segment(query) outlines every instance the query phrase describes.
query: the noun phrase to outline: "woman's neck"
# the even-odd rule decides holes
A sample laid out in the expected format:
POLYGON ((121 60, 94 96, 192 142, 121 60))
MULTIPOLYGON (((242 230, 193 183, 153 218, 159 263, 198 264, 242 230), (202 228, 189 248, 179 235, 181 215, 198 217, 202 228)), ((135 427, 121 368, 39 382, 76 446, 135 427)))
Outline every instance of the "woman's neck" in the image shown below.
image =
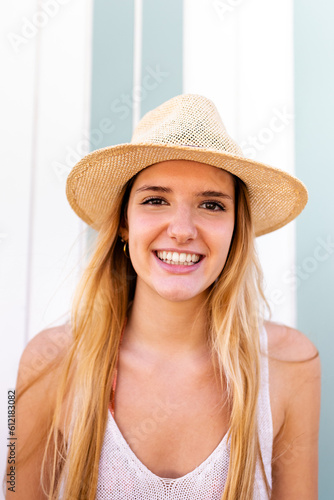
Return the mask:
POLYGON ((123 343, 137 350, 143 350, 162 357, 174 355, 196 355, 206 353, 208 349, 207 345, 207 311, 205 307, 205 301, 206 295, 197 296, 189 300, 176 302, 165 299, 150 289, 146 290, 137 287, 131 310, 128 317, 123 343))

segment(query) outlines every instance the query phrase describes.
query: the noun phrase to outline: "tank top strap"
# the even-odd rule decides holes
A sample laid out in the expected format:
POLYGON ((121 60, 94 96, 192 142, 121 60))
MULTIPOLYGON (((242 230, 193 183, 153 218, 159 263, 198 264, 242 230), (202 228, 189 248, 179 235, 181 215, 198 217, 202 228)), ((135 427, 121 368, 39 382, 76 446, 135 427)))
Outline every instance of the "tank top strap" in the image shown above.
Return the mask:
MULTIPOLYGON (((264 324, 260 330, 261 367, 261 378, 260 391, 258 401, 258 407, 259 441, 265 473, 270 487, 272 486, 271 468, 272 456, 273 432, 273 424, 270 399, 269 368, 268 337, 264 324)), ((261 494, 258 498, 262 498, 261 494)), ((262 482, 261 485, 263 487, 262 482)))
POLYGON ((120 338, 118 349, 116 364, 114 375, 114 379, 113 380, 111 397, 110 401, 109 408, 113 417, 114 417, 115 407, 115 395, 117 379, 118 370, 119 358, 120 349, 127 320, 128 319, 126 319, 123 326, 120 338))

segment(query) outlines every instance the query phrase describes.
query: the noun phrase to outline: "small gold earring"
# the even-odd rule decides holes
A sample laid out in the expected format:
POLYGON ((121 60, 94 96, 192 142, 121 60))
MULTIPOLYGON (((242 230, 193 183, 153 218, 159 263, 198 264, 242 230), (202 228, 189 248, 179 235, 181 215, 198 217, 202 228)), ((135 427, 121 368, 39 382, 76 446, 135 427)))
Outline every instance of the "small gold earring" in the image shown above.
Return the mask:
POLYGON ((122 242, 124 242, 123 251, 126 257, 128 258, 130 257, 129 255, 128 246, 128 242, 123 240, 122 238, 122 242))

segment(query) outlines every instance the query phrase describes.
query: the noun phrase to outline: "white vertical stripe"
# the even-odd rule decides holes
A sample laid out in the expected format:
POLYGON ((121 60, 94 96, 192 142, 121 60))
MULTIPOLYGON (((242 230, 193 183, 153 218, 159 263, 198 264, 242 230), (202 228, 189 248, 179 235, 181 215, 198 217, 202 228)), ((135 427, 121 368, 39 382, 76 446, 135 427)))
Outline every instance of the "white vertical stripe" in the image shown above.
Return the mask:
POLYGON ((238 116, 238 94, 237 89, 239 82, 237 76, 239 63, 238 56, 238 46, 240 42, 237 36, 237 16, 228 16, 223 21, 217 12, 213 0, 184 0, 184 37, 183 44, 184 50, 183 59, 184 63, 183 84, 183 91, 187 93, 194 93, 203 94, 214 102, 220 111, 226 127, 232 136, 236 136, 238 116))
POLYGON ((139 121, 141 116, 141 75, 142 53, 142 15, 143 11, 142 0, 135 0, 134 5, 134 30, 133 73, 133 119, 132 124, 134 129, 139 121))
MULTIPOLYGON (((31 15, 36 9, 36 0, 17 0, 14 5, 8 2, 1 2, 0 7, 0 31, 1 35, 0 56, 4 70, 2 74, 0 100, 0 154, 1 158, 0 177, 0 330, 0 392, 2 396, 0 402, 1 425, 0 432, 0 441, 5 442, 8 437, 7 421, 4 416, 7 412, 7 391, 15 386, 19 359, 25 343, 24 339, 26 316, 29 223, 30 180, 33 143, 34 104, 33 99, 35 84, 36 52, 36 37, 27 41, 22 35, 22 17, 31 15)), ((0 470, 5 471, 6 451, 4 446, 0 452, 0 470)), ((0 498, 4 498, 1 487, 0 498)))
MULTIPOLYGON (((34 219, 35 196, 36 174, 36 166, 38 142, 38 122, 39 108, 40 78, 40 46, 41 42, 40 33, 37 33, 36 37, 35 52, 34 79, 33 105, 32 134, 32 141, 30 165, 30 181, 29 204, 28 212, 29 230, 27 252, 26 283, 25 325, 24 332, 24 343, 26 344, 29 339, 29 331, 31 308, 32 259, 34 235, 34 219)), ((36 10, 40 10, 40 0, 37 0, 36 4, 37 8, 36 10)))
MULTIPOLYGON (((83 128, 86 132, 86 137, 90 136, 91 130, 91 107, 92 85, 93 35, 94 0, 87 0, 86 6, 85 25, 84 30, 85 36, 83 41, 84 51, 86 55, 83 68, 84 75, 82 96, 83 122, 83 128)), ((90 252, 90 235, 89 232, 87 237, 80 237, 78 241, 79 265, 77 271, 79 277, 81 276, 89 258, 90 252)), ((81 219, 79 222, 79 234, 83 234, 87 225, 81 219)), ((87 147, 87 153, 97 148, 98 146, 91 143, 87 147)), ((95 243, 95 233, 94 235, 94 245, 95 243)))
MULTIPOLYGON (((240 77, 240 90, 239 94, 240 116, 239 139, 246 154, 252 140, 256 139, 256 145, 252 147, 256 155, 256 160, 267 163, 292 173, 294 172, 294 116, 293 61, 293 0, 282 0, 279 4, 265 0, 244 1, 238 10, 240 41, 239 47, 240 57, 239 73, 240 77)), ((257 239, 257 243, 266 283, 266 295, 271 306, 274 319, 296 327, 296 293, 293 281, 293 272, 295 265, 295 224, 294 222, 281 229, 257 239)))
MULTIPOLYGON (((255 155, 255 159, 293 173, 294 169, 294 143, 293 96, 293 0, 284 0, 278 3, 259 0, 184 0, 184 58, 183 91, 202 94, 214 101, 229 133, 242 147, 246 156, 255 155)), ((257 239, 261 262, 264 270, 266 285, 266 293, 272 308, 273 318, 295 326, 296 318, 296 300, 292 277, 295 259, 295 226, 292 222, 286 227, 266 236, 257 239)))
POLYGON ((77 282, 83 247, 86 237, 82 232, 84 225, 70 208, 65 195, 65 187, 66 177, 72 166, 90 149, 89 134, 89 119, 90 103, 89 99, 90 65, 90 51, 92 0, 86 0, 82 2, 70 2, 59 6, 57 13, 52 17, 40 33, 41 40, 40 57, 40 91, 38 97, 37 149, 35 163, 33 230, 30 295, 29 338, 51 324, 62 323, 71 309, 72 296, 77 282))

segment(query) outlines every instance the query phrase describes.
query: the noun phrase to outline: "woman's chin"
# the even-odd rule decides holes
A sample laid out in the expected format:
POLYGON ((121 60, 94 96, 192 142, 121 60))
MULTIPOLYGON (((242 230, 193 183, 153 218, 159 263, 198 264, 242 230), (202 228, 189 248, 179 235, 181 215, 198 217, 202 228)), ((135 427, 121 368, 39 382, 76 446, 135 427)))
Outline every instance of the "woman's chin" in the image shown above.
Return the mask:
POLYGON ((197 291, 193 289, 183 288, 177 288, 173 289, 169 288, 167 289, 159 288, 161 289, 156 289, 156 291, 160 297, 166 300, 173 302, 181 302, 190 300, 194 299, 203 293, 203 291, 197 291))

